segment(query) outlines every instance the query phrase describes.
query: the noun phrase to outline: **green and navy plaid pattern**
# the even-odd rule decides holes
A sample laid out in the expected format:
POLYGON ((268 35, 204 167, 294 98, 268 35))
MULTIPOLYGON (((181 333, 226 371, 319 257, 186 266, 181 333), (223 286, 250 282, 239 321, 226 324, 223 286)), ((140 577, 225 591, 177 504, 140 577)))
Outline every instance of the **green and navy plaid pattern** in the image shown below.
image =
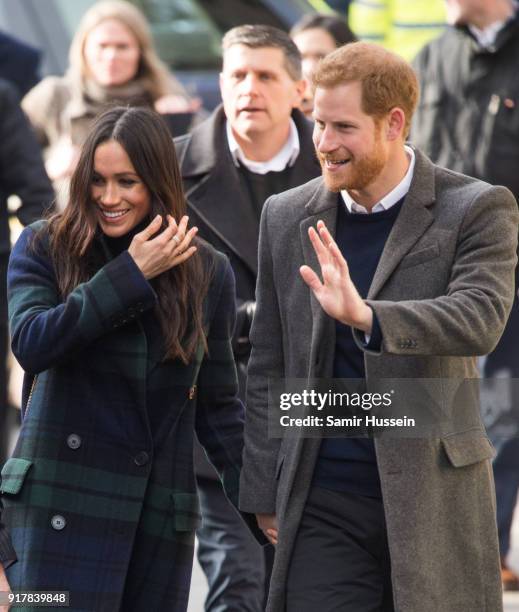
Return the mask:
POLYGON ((187 606, 195 529, 200 519, 192 459, 194 430, 220 473, 231 501, 237 505, 242 446, 243 408, 236 395, 237 383, 230 341, 235 317, 234 279, 227 258, 208 247, 201 250, 215 270, 204 306, 209 350, 187 365, 177 360, 162 363, 152 376, 148 376, 148 344, 140 320, 151 313, 157 297, 126 251, 110 261, 88 281, 77 287, 64 302, 60 299, 50 258, 29 248, 33 229, 26 229, 13 249, 8 274, 9 309, 13 352, 26 372, 37 376, 13 458, 4 466, 2 487, 3 515, 19 559, 9 570, 10 587, 17 590, 69 590, 71 595, 71 611, 164 610, 183 612, 187 606), (159 402, 168 403, 159 407, 168 416, 167 427, 153 433, 148 415, 159 402))

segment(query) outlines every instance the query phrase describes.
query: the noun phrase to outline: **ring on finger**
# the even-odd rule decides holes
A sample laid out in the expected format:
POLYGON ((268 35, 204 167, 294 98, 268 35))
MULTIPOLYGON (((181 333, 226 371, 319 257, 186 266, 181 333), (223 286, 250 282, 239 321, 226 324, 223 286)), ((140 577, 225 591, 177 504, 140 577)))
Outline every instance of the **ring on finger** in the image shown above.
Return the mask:
POLYGON ((173 241, 175 242, 177 246, 180 244, 180 238, 176 235, 173 236, 173 241))

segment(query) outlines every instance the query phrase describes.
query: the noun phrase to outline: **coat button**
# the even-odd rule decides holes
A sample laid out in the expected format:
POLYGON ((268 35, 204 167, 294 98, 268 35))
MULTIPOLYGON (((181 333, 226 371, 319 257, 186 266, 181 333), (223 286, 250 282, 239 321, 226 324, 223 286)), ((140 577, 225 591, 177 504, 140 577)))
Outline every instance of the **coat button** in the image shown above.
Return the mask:
POLYGON ((81 437, 76 434, 72 434, 68 436, 67 440, 67 444, 70 449, 75 450, 79 449, 82 443, 81 437))
POLYGON ((147 452, 145 451, 140 451, 134 458, 134 462, 137 466, 141 467, 146 465, 149 461, 149 456, 147 452))
POLYGON ((61 515, 56 515, 52 517, 51 521, 51 525, 54 529, 59 531, 64 529, 66 525, 66 521, 64 517, 61 515))

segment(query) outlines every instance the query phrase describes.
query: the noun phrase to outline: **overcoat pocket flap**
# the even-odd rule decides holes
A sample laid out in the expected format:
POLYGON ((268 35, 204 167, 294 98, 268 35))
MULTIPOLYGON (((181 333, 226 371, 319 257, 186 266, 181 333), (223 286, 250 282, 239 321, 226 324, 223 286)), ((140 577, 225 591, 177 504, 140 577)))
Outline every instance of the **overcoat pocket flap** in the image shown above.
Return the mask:
POLYGON ((200 508, 197 494, 183 493, 172 493, 171 497, 175 528, 180 531, 190 531, 196 529, 200 523, 200 508))
POLYGON ((32 461, 20 458, 10 458, 3 467, 1 471, 1 478, 0 493, 16 494, 19 493, 23 484, 26 474, 33 463, 32 461))
POLYGON ((495 456, 495 451, 489 440, 483 432, 479 431, 458 434, 442 438, 442 444, 449 460, 454 467, 462 467, 477 463, 484 460, 491 459, 495 456))

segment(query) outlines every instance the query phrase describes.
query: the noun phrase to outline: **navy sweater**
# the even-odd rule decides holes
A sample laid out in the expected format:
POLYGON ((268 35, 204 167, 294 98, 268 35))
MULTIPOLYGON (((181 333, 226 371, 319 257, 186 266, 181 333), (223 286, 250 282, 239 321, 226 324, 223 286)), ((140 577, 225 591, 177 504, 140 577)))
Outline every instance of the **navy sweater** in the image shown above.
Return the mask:
MULTIPOLYGON (((336 241, 348 264, 350 275, 362 298, 366 297, 386 242, 403 203, 403 198, 388 210, 370 214, 349 213, 340 195, 337 220, 336 241)), ((381 497, 380 483, 373 438, 325 438, 322 443, 313 478, 313 485, 329 489, 376 497, 381 497)), ((351 328, 336 321, 336 338, 333 373, 333 378, 365 379, 364 354, 354 341, 351 328)), ((381 334, 375 315, 369 347, 375 349, 380 348, 381 334)))

